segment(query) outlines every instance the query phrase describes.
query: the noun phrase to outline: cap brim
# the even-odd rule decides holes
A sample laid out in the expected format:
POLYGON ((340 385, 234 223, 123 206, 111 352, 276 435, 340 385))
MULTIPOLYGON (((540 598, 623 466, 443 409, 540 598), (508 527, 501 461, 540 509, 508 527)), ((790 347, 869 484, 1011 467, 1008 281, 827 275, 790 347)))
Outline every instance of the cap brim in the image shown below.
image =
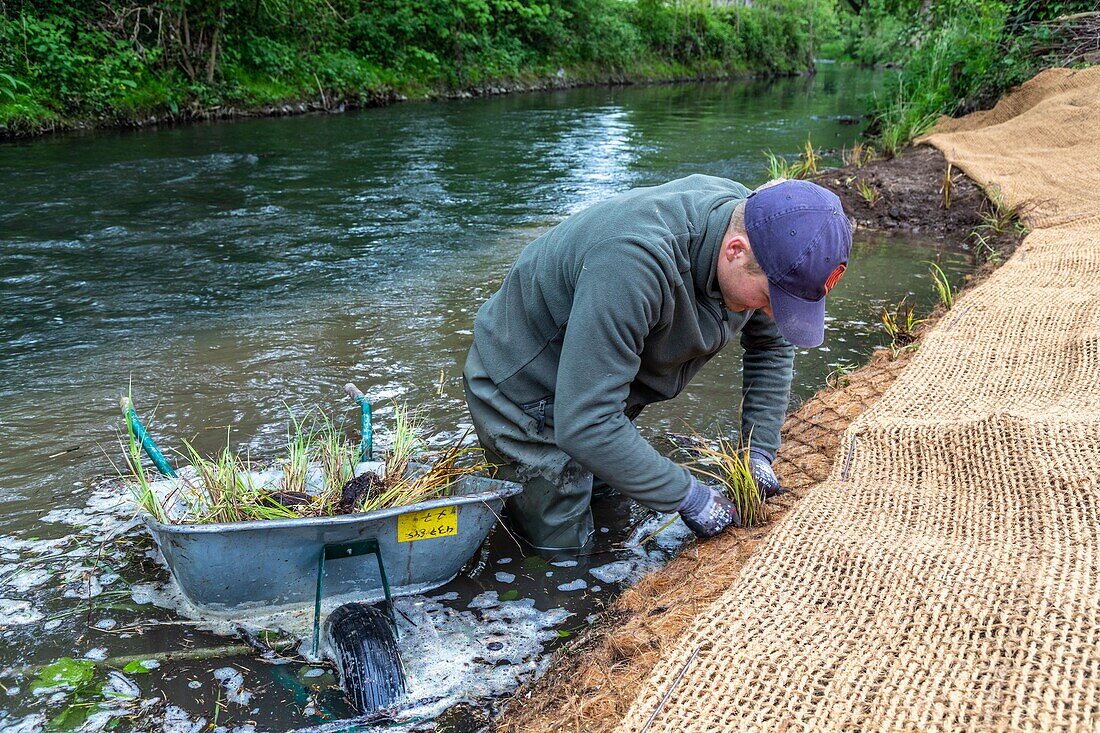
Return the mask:
POLYGON ((773 317, 778 329, 785 339, 797 347, 816 347, 822 344, 824 339, 825 296, 816 301, 804 300, 788 293, 769 281, 769 292, 773 317))

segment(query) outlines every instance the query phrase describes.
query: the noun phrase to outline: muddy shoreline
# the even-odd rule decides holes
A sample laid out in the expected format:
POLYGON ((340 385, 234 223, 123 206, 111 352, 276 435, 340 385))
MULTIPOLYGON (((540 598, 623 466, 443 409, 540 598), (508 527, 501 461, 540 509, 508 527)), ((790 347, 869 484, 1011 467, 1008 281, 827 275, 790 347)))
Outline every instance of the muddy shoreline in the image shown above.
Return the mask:
MULTIPOLYGON (((881 397, 915 353, 914 349, 878 349, 866 365, 838 377, 791 413, 783 426, 783 443, 774 468, 789 493, 770 502, 769 522, 762 527, 728 532, 712 540, 689 544, 677 558, 623 593, 586 631, 556 653, 545 673, 518 689, 489 729, 503 733, 596 732, 611 730, 622 720, 640 685, 669 646, 697 614, 735 582, 744 564, 798 502, 828 476, 838 452, 840 440, 848 425, 881 397)), ((975 269, 966 279, 965 288, 984 278, 1015 249, 1023 235, 1015 227, 997 235, 983 229, 988 245, 976 249, 972 232, 982 226, 992 206, 979 186, 956 170, 951 172, 950 207, 945 209, 944 188, 948 166, 941 152, 925 145, 908 148, 896 158, 825 171, 815 179, 838 194, 858 226, 876 230, 921 232, 973 253, 975 269), (860 181, 881 195, 872 205, 860 192, 860 181)), ((944 311, 936 309, 917 332, 927 329, 944 311)))
MULTIPOLYGON (((303 99, 287 100, 281 103, 247 107, 220 105, 212 107, 182 109, 177 113, 108 119, 61 120, 45 124, 31 131, 15 130, 0 125, 0 143, 35 140, 50 135, 72 133, 87 133, 105 130, 133 130, 246 119, 339 114, 349 111, 383 107, 402 102, 427 102, 448 99, 464 99, 530 92, 551 91, 593 87, 614 87, 778 78, 773 74, 746 72, 719 74, 700 72, 665 76, 647 74, 613 73, 538 76, 531 80, 512 79, 496 80, 492 83, 454 90, 429 90, 411 97, 389 89, 372 90, 365 94, 350 96, 322 92, 303 99)), ((813 70, 789 76, 813 75, 817 70, 813 70)))

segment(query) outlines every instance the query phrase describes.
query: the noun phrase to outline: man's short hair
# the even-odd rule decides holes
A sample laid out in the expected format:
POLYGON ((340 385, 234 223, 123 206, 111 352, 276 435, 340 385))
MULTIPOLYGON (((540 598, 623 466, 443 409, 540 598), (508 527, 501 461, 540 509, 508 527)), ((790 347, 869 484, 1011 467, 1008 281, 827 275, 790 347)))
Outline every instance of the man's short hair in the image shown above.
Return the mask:
MULTIPOLYGON (((731 225, 734 232, 741 233, 745 233, 745 202, 743 201, 736 206, 731 218, 731 225)), ((766 189, 784 182, 789 179, 781 178, 776 178, 768 181, 755 189, 757 191, 766 189)))

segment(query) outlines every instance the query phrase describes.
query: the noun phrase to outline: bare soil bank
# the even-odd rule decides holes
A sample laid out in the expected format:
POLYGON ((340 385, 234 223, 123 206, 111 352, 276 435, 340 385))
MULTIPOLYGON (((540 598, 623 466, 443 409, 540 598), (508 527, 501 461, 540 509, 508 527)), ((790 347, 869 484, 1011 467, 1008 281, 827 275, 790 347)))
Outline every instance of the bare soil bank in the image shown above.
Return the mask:
MULTIPOLYGON (((770 501, 770 522, 762 527, 728 532, 709 541, 693 543, 668 565, 627 590, 593 625, 555 655, 546 674, 518 689, 491 730, 509 733, 561 732, 594 733, 615 728, 667 645, 673 643, 693 619, 736 580, 744 564, 796 504, 828 476, 840 448, 839 442, 849 424, 882 396, 915 353, 912 348, 899 351, 878 350, 868 364, 828 385, 788 416, 783 428, 783 443, 774 468, 789 493, 770 501)), ((920 145, 893 159, 827 171, 816 180, 836 192, 861 227, 891 230, 905 229, 931 234, 959 247, 970 247, 969 233, 984 223, 981 214, 991 206, 979 186, 955 171, 950 209, 944 209, 942 189, 947 165, 939 150, 920 145), (857 192, 859 178, 880 191, 882 198, 871 207, 857 192)), ((989 238, 999 257, 1007 257, 1019 242, 1020 234, 1014 230, 989 238)), ((986 276, 994 266, 981 258, 970 282, 986 276)))

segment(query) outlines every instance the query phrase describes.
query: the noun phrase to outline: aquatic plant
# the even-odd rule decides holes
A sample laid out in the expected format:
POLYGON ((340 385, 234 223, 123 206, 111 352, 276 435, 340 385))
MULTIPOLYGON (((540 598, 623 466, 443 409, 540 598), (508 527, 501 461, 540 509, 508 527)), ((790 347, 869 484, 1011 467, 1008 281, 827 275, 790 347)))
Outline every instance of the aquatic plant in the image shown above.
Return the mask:
POLYGON ((940 191, 942 198, 942 205, 945 210, 949 210, 951 206, 951 201, 955 186, 953 174, 953 165, 948 161, 940 191))
POLYGON ((696 457, 689 467, 695 472, 718 483, 726 495, 739 511, 742 527, 750 527, 764 523, 767 519, 764 495, 757 487, 752 471, 748 446, 727 438, 719 438, 713 445, 696 436, 695 444, 689 451, 696 457))
POLYGON ((1002 252, 994 247, 990 242, 988 237, 983 236, 976 228, 969 235, 974 243, 974 258, 979 262, 987 262, 996 266, 1002 263, 1003 257, 1002 252))
POLYGON ((904 297, 899 303, 892 307, 883 308, 881 315, 881 321, 885 330, 891 341, 890 347, 894 352, 912 345, 916 340, 916 329, 923 321, 914 317, 915 306, 907 303, 904 297))
POLYGON ((247 463, 231 450, 227 433, 227 445, 214 459, 203 458, 189 441, 183 441, 191 464, 197 475, 196 479, 181 478, 186 488, 182 494, 189 506, 195 523, 214 523, 291 518, 299 516, 298 512, 282 503, 268 490, 256 484, 247 463))
POLYGON ((291 411, 287 432, 287 454, 281 465, 283 477, 282 486, 282 492, 304 492, 307 486, 311 448, 311 438, 305 426, 310 413, 300 418, 296 417, 291 411))
POLYGON ((827 386, 833 389, 839 389, 848 386, 850 382, 850 375, 857 367, 855 364, 842 362, 836 364, 826 377, 825 381, 827 386))
POLYGON ((851 149, 842 152, 842 160, 847 165, 856 168, 861 168, 875 158, 876 152, 873 146, 868 145, 862 142, 855 142, 851 149))
POLYGON ((820 155, 808 137, 799 156, 794 161, 788 161, 785 157, 779 156, 769 151, 764 152, 768 161, 765 169, 770 179, 805 179, 819 172, 818 166, 820 155))
POLYGON ((160 521, 198 524, 326 516, 408 505, 453 494, 456 480, 491 469, 479 448, 463 447, 468 432, 442 451, 429 452, 423 436, 423 424, 415 412, 403 404, 395 404, 391 446, 380 474, 367 473, 357 477, 358 448, 323 410, 311 411, 300 417, 291 414, 287 435, 287 453, 275 462, 282 477, 277 486, 261 483, 250 462, 232 451, 228 443, 213 459, 202 456, 191 443, 184 441, 184 456, 194 472, 180 476, 179 496, 188 509, 186 517, 169 518, 164 508, 165 497, 158 496, 140 461, 142 447, 131 429, 129 443, 124 445, 133 478, 128 483, 137 504, 160 521), (309 480, 319 470, 321 481, 309 480))
POLYGON ((455 483, 460 479, 488 471, 493 467, 485 462, 480 448, 463 446, 464 436, 445 449, 423 456, 424 466, 410 465, 412 459, 397 460, 392 469, 390 459, 386 463, 386 475, 362 498, 357 511, 366 512, 397 506, 403 506, 453 495, 455 483), (398 471, 402 465, 404 470, 398 471))
MULTIPOLYGON (((765 497, 758 489, 752 474, 749 450, 749 445, 727 438, 721 437, 714 441, 709 441, 693 430, 688 435, 668 434, 669 439, 677 446, 676 452, 686 457, 681 465, 703 478, 715 482, 738 508, 743 528, 763 523, 767 518, 764 505, 765 497)), ((670 520, 638 543, 644 543, 671 525, 670 520)))
POLYGON ((951 284, 946 274, 938 264, 929 262, 930 267, 929 272, 932 279, 932 288, 942 305, 949 310, 953 307, 955 296, 955 290, 951 284))
POLYGON ((998 235, 1014 230, 1022 233, 1026 228, 1021 219, 1023 211, 1020 204, 1013 205, 1008 203, 1000 186, 994 183, 985 189, 986 199, 979 214, 983 223, 976 228, 998 235))
POLYGON ((860 196, 869 206, 873 208, 877 202, 881 200, 882 196, 881 192, 876 188, 869 184, 863 179, 856 180, 856 188, 857 192, 860 196))
POLYGON ((804 178, 815 175, 819 172, 818 167, 820 156, 813 146, 810 137, 808 136, 803 148, 800 158, 799 178, 804 178))
POLYGON ((768 161, 765 170, 770 179, 785 178, 796 178, 795 172, 797 169, 797 163, 790 162, 781 156, 776 155, 770 151, 765 151, 764 154, 768 161))
POLYGON ((316 502, 323 514, 330 515, 334 513, 341 497, 343 487, 352 480, 359 457, 358 446, 347 439, 339 426, 325 416, 315 434, 312 442, 313 456, 320 466, 322 475, 322 488, 316 502))

